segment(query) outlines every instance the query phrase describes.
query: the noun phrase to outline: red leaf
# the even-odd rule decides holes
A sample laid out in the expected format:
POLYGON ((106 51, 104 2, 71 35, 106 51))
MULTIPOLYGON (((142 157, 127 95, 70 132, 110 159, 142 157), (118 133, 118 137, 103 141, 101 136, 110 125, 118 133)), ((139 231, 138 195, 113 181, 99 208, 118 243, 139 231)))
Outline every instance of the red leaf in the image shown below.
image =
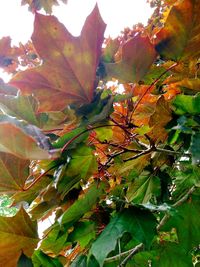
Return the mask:
POLYGON ((37 13, 35 17, 34 31, 32 37, 33 43, 38 53, 44 62, 42 66, 21 72, 12 79, 11 84, 12 84, 20 88, 23 93, 34 94, 38 99, 40 103, 40 111, 52 111, 61 110, 65 108, 67 104, 75 103, 78 104, 88 103, 92 101, 94 89, 95 89, 96 71, 99 61, 105 28, 105 24, 102 20, 97 5, 86 20, 85 24, 79 37, 72 36, 66 28, 53 16, 45 16, 37 13))

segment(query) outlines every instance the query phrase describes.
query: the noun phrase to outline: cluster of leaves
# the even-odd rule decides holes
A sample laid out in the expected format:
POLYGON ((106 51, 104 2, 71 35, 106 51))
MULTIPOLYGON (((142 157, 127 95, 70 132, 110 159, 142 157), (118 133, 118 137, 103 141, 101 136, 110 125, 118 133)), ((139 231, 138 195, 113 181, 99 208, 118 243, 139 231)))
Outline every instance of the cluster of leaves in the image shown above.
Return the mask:
MULTIPOLYGON (((54 16, 42 15, 36 12, 32 42, 24 46, 12 47, 8 37, 0 40, 0 51, 1 67, 15 75, 7 85, 1 80, 0 89, 0 192, 11 197, 14 205, 21 206, 16 215, 11 217, 0 217, 0 266, 13 266, 93 266, 107 267, 118 266, 175 266, 190 267, 197 259, 200 238, 199 201, 200 171, 200 73, 199 69, 200 47, 200 0, 185 0, 171 1, 152 1, 159 8, 159 12, 155 13, 146 27, 138 25, 131 29, 126 29, 119 38, 104 40, 105 24, 102 20, 97 5, 87 18, 80 36, 75 38, 54 16), (37 229, 41 222, 51 216, 55 217, 52 224, 39 239, 37 229)), ((44 1, 24 1, 30 4, 44 1)), ((57 1, 49 1, 50 6, 57 1)))

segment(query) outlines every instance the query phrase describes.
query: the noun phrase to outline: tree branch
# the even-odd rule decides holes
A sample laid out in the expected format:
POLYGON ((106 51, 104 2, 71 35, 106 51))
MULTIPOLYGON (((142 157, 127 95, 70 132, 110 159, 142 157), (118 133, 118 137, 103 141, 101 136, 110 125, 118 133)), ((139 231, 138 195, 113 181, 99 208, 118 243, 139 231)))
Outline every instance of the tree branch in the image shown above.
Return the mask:
POLYGON ((140 244, 133 248, 129 250, 116 255, 112 257, 106 258, 105 261, 107 263, 119 260, 122 256, 123 257, 127 256, 123 261, 119 266, 120 267, 124 265, 127 261, 143 247, 143 243, 140 243, 140 244), (122 263, 124 262, 125 260, 125 263, 122 263))

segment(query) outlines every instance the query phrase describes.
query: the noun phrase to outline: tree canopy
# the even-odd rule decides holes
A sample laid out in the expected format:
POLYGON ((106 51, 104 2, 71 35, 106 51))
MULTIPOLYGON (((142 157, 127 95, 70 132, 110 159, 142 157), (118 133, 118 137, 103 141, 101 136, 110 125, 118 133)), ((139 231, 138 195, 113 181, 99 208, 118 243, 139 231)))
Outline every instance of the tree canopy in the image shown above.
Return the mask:
POLYGON ((35 15, 34 28, 31 40, 26 44, 12 46, 10 37, 0 38, 0 67, 13 76, 9 82, 0 81, 0 193, 8 196, 17 210, 14 216, 0 216, 0 266, 47 266, 58 267, 62 266, 103 267, 125 266, 138 267, 152 266, 159 267, 188 267, 198 263, 200 236, 199 204, 200 186, 200 18, 200 0, 148 0, 155 10, 146 27, 139 23, 131 29, 126 28, 117 39, 103 38, 106 25, 102 19, 97 4, 87 18, 79 37, 75 37, 51 14, 52 6, 61 2, 56 0, 22 0, 35 15), (55 217, 50 227, 46 229, 42 237, 38 237, 38 224, 53 215, 55 217), (47 12, 46 16, 39 13, 42 8, 47 12))

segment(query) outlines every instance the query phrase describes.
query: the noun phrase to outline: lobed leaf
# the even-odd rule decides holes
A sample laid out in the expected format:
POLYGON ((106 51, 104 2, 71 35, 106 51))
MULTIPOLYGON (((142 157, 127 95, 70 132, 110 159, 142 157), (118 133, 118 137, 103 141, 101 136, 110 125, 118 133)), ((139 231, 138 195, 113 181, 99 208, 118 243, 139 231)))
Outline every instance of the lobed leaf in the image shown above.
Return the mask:
POLYGON ((26 255, 27 257, 31 257, 38 243, 37 230, 36 222, 32 222, 28 215, 22 207, 17 214, 13 217, 0 217, 0 266, 6 266, 11 267, 16 266, 19 258, 22 253, 26 255))
POLYGON ((69 32, 54 16, 45 16, 40 14, 36 14, 32 39, 34 45, 39 55, 44 61, 42 65, 36 68, 30 69, 17 74, 10 83, 18 87, 24 94, 34 94, 39 101, 39 111, 58 111, 63 109, 69 104, 75 103, 79 105, 92 102, 95 87, 96 71, 99 61, 103 39, 105 25, 100 16, 97 5, 92 12, 87 18, 82 30, 80 37, 74 37, 69 32))

